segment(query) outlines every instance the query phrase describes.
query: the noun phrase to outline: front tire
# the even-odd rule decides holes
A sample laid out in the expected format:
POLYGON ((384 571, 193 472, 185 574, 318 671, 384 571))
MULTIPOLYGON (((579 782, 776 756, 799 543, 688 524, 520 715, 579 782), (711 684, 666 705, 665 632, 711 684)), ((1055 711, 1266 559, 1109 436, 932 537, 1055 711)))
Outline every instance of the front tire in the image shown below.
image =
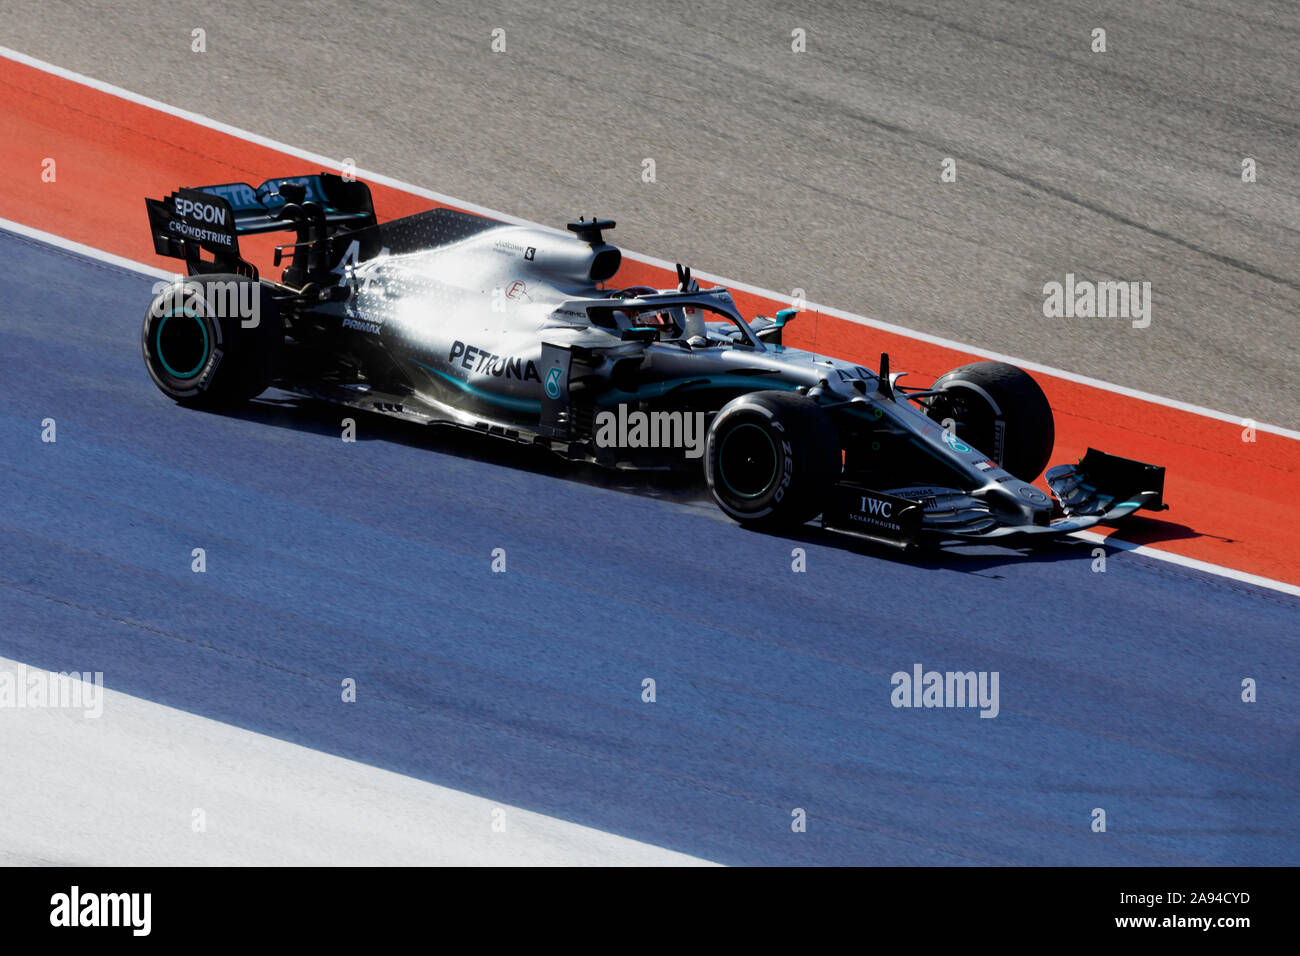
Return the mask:
POLYGON ((1054 444, 1054 421, 1050 404, 1038 384, 1023 370, 1013 365, 999 362, 977 362, 952 370, 935 381, 933 388, 944 392, 927 400, 927 416, 941 424, 950 419, 956 422, 956 436, 982 452, 1015 477, 1031 483, 1040 475, 1050 459, 1054 444))
POLYGON ((766 391, 739 396, 722 408, 709 427, 705 456, 706 478, 716 503, 729 516, 747 526, 774 528, 798 526, 820 513, 830 489, 839 478, 841 455, 836 431, 827 413, 806 397, 786 392, 766 391))
POLYGON ((146 367, 157 388, 182 405, 205 408, 227 407, 243 403, 264 391, 272 381, 283 341, 283 328, 278 308, 268 289, 256 280, 234 275, 193 276, 172 283, 155 296, 143 319, 141 344, 146 367))

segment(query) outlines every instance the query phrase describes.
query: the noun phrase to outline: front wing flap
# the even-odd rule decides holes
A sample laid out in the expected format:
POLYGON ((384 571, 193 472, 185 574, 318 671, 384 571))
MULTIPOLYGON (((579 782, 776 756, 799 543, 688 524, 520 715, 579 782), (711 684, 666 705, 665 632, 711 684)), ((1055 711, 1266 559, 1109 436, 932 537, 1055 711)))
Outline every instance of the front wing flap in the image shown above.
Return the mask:
POLYGON ((1165 472, 1163 467, 1114 456, 1089 448, 1084 457, 1075 465, 1056 466, 1047 471, 1045 479, 1067 516, 1095 516, 1100 521, 1117 519, 1141 508, 1158 511, 1166 509, 1163 499, 1165 472))

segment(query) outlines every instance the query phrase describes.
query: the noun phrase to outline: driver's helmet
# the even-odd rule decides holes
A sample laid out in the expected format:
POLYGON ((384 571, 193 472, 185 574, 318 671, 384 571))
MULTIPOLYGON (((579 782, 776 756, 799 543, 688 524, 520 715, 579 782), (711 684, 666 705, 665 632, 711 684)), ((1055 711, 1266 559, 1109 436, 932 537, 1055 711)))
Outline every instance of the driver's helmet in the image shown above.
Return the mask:
MULTIPOLYGON (((622 318, 629 326, 648 327, 658 329, 662 339, 681 337, 685 328, 685 322, 681 307, 654 311, 630 311, 616 310, 615 315, 622 318)), ((612 297, 622 299, 635 298, 651 294, 657 294, 658 290, 650 287, 634 286, 616 292, 612 297)))
POLYGON ((674 308, 653 312, 640 312, 633 317, 635 326, 648 327, 659 329, 662 338, 676 338, 682 334, 683 326, 680 320, 681 309, 674 308))

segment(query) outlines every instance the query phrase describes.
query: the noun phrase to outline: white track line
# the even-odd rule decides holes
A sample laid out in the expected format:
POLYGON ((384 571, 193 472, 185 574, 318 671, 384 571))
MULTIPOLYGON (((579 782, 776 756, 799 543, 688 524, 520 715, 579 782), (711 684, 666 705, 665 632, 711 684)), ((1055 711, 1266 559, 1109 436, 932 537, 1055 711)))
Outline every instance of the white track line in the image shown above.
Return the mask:
POLYGON ((1190 569, 1229 578, 1236 581, 1278 591, 1293 596, 1300 597, 1300 586, 1243 572, 1143 545, 1135 544, 1090 531, 1072 532, 1073 537, 1101 545, 1110 546, 1126 552, 1164 561, 1190 569))
MULTIPOLYGON (((1255 575, 1168 552, 1085 531, 1073 533, 1075 537, 1168 562, 1173 564, 1300 597, 1300 587, 1284 582, 1255 575)), ((122 257, 0 217, 0 230, 6 230, 40 242, 125 269, 164 279, 174 277, 172 273, 122 257)))
MULTIPOLYGON (((1178 565, 1187 568, 1278 591, 1294 596, 1300 596, 1300 586, 1248 573, 1149 547, 1126 542, 1114 537, 1084 531, 1074 533, 1074 537, 1178 565)), ((0 218, 0 230, 4 230, 128 270, 164 279, 171 278, 173 274, 116 255, 2 218, 0 218)))
POLYGON ((170 279, 179 273, 171 272, 107 252, 60 236, 0 217, 0 228, 38 242, 49 245, 127 270, 141 273, 162 279, 170 279))
MULTIPOLYGON (((861 325, 992 360, 1007 362, 1044 374, 1181 411, 1243 426, 1252 419, 1161 396, 1064 370, 872 319, 832 307, 809 302, 808 309, 861 325)), ((323 169, 332 170, 341 167, 338 160, 298 148, 162 102, 32 57, 0 45, 0 56, 114 96, 223 133, 321 165, 323 169)), ((357 169, 356 176, 440 203, 514 224, 541 228, 564 236, 567 232, 417 186, 371 171, 357 169)), ((703 271, 692 270, 698 277, 749 293, 784 302, 788 296, 744 282, 733 280, 703 271)), ((1270 424, 1254 422, 1256 430, 1300 441, 1300 431, 1270 424)), ((623 249, 625 255, 632 260, 674 271, 674 263, 623 249)))

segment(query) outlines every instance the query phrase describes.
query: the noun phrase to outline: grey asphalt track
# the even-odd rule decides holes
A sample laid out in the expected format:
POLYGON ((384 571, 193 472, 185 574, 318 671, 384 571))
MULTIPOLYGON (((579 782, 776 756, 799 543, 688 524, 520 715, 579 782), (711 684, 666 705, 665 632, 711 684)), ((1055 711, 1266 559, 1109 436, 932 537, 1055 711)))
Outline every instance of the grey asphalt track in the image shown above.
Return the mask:
POLYGON ((886 2, 791 4, 767 0, 702 4, 622 0, 593 6, 568 2, 444 4, 331 2, 293 4, 54 0, 37 5, 0 0, 0 42, 31 55, 252 131, 518 216, 556 225, 583 212, 612 216, 625 247, 784 292, 800 287, 816 302, 1274 424, 1300 427, 1300 358, 1294 321, 1300 308, 1300 201, 1295 188, 1300 146, 1300 5, 1271 2, 886 2), (1135 330, 1126 319, 1049 319, 1042 317, 1043 285, 1067 275, 1152 283, 1152 325, 1135 330), (939 182, 944 157, 956 159, 957 182, 939 182), (1257 160, 1258 182, 1241 183, 1244 157, 1257 160), (1092 29, 1106 29, 1107 53, 1090 51, 1092 29), (193 29, 206 30, 206 53, 191 52, 193 29), (790 50, 794 29, 806 30, 806 53, 790 50), (654 159, 656 183, 642 182, 644 159, 654 159), (490 50, 495 29, 505 30, 506 51, 490 50))

